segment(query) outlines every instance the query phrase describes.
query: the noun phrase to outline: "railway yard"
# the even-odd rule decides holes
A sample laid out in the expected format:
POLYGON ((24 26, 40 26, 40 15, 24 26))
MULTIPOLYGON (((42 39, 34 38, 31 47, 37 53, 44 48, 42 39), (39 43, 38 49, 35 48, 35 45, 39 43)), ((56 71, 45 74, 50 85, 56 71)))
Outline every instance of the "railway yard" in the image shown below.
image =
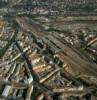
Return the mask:
POLYGON ((19 0, 15 3, 10 1, 9 5, 3 9, 0 8, 0 23, 0 100, 97 100, 97 18, 96 11, 97 13, 96 5, 97 1, 95 0, 92 1, 82 0, 72 2, 72 0, 58 0, 52 3, 52 0, 48 0, 43 4, 42 0, 37 1, 34 0, 27 2, 27 0, 19 0), (58 13, 63 11, 62 8, 66 9, 65 15, 57 15, 58 13), (88 4, 90 8, 86 12, 87 4, 88 4), (59 6, 63 4, 62 3, 66 2, 64 6, 59 6), (9 7, 5 14, 4 10, 9 7), (94 8, 93 9, 90 4, 92 4, 94 8), (77 11, 76 11, 75 7, 78 7, 77 11), (78 6, 82 7, 80 10, 78 6), (92 9, 95 11, 91 13, 92 9), (85 11, 82 11, 84 7, 85 11), (32 5, 30 4, 32 1, 32 5), (13 10, 9 9, 13 8, 13 10))
MULTIPOLYGON (((56 32, 59 30, 51 30, 49 31, 44 29, 44 27, 30 18, 28 17, 19 17, 17 16, 16 20, 18 24, 19 29, 17 33, 13 30, 11 26, 9 28, 8 25, 9 25, 7 21, 5 26, 2 26, 7 30, 2 29, 2 33, 4 33, 0 35, 0 38, 2 42, 0 54, 1 61, 0 66, 0 94, 1 92, 0 98, 3 100, 7 99, 10 100, 30 100, 30 98, 38 100, 43 100, 43 98, 47 100, 66 100, 64 99, 69 100, 67 99, 74 100, 89 100, 86 98, 91 98, 91 100, 96 100, 96 91, 97 75, 96 70, 97 72, 97 63, 95 59, 94 52, 96 55, 96 48, 93 49, 93 44, 95 44, 97 40, 95 35, 92 40, 85 42, 88 44, 87 45, 83 43, 82 48, 83 51, 81 51, 81 47, 77 46, 76 47, 76 42, 72 40, 74 42, 68 42, 65 37, 66 30, 64 34, 64 32, 56 32), (6 32, 10 32, 10 34, 8 33, 6 32)), ((70 33, 71 34, 70 36, 74 38, 78 35, 70 33)), ((88 34, 86 38, 89 38, 88 34)), ((68 39, 70 38, 66 35, 68 39)), ((86 30, 81 30, 84 31, 86 30)))

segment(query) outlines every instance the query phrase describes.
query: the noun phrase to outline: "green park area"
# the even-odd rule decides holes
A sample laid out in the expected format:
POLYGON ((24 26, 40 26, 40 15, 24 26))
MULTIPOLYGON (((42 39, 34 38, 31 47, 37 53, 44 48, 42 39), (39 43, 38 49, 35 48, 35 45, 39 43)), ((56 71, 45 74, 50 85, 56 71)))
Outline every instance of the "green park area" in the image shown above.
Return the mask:
POLYGON ((8 2, 0 0, 0 8, 6 7, 8 4, 8 2))

